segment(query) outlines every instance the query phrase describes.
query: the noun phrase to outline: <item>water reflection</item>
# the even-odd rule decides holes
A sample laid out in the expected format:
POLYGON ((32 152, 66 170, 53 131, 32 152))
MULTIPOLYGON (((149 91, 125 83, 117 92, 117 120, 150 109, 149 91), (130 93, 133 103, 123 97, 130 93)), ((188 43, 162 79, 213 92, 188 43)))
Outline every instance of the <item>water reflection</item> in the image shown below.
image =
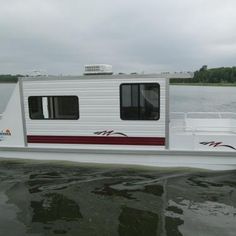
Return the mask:
POLYGON ((0 161, 0 235, 48 235, 141 235, 165 235, 169 236, 190 235, 235 235, 236 227, 235 223, 236 217, 236 172, 204 172, 182 169, 165 169, 120 169, 109 167, 83 167, 74 165, 29 163, 22 162, 0 161))
POLYGON ((58 220, 71 221, 76 221, 81 218, 82 218, 78 204, 74 201, 68 198, 61 194, 53 193, 48 193, 43 196, 42 200, 36 201, 31 201, 31 207, 33 211, 32 222, 50 223, 58 220))
MULTIPOLYGON (((185 222, 181 219, 177 217, 170 217, 166 216, 165 219, 165 225, 166 235, 169 236, 182 236, 183 234, 179 231, 178 227, 184 223, 185 222)), ((190 235, 192 235, 191 233, 190 235)))
MULTIPOLYGON (((209 201, 203 202, 198 202, 187 200, 182 200, 181 202, 177 203, 171 200, 167 203, 170 205, 169 209, 170 210, 166 212, 166 218, 168 218, 179 223, 179 230, 183 233, 175 235, 206 235, 212 236, 219 235, 235 235, 236 208, 228 205, 216 202, 209 201)), ((176 234, 169 234, 174 235, 176 234)))
POLYGON ((134 236, 138 235, 143 236, 150 235, 148 236, 153 236, 157 235, 159 219, 158 215, 150 211, 146 211, 132 208, 128 207, 123 207, 121 213, 119 217, 119 227, 118 231, 120 236, 134 236))

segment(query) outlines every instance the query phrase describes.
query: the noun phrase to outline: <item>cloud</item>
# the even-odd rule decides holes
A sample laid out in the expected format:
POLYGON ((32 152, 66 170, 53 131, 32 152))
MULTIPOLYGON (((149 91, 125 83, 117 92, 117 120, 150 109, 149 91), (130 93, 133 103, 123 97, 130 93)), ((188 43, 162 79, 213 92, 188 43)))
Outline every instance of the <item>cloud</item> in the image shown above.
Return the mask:
POLYGON ((122 71, 126 72, 141 71, 150 72, 188 70, 194 70, 205 64, 212 66, 232 66, 235 62, 236 49, 235 45, 236 39, 236 15, 234 11, 236 4, 235 0, 177 0, 168 0, 164 1, 158 0, 125 0, 88 0, 84 1, 80 0, 0 0, 1 7, 0 12, 0 73, 28 73, 33 70, 37 69, 46 71, 51 74, 81 74, 85 63, 105 63, 112 64, 116 72, 122 71))

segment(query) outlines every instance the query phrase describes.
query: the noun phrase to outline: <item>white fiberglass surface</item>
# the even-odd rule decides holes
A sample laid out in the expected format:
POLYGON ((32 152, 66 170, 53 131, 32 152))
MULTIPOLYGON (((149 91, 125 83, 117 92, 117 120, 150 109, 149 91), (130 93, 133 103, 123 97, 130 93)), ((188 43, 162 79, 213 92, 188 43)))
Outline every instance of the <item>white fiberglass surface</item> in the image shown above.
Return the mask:
POLYGON ((0 92, 1 96, 0 103, 0 118, 1 120, 1 115, 4 111, 7 105, 13 91, 16 85, 15 83, 0 83, 0 92))

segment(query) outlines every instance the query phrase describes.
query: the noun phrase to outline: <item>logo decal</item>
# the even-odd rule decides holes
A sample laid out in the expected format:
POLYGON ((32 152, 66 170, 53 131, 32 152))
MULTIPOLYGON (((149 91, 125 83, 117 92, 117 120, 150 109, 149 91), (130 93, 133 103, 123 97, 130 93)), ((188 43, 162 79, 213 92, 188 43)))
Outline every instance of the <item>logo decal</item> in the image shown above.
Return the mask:
POLYGON ((11 136, 11 131, 8 129, 4 129, 6 130, 1 130, 0 133, 0 141, 2 141, 6 138, 4 137, 11 136))
POLYGON ((129 137, 125 134, 120 132, 116 132, 113 130, 105 130, 103 131, 98 131, 94 132, 94 134, 102 136, 115 136, 116 135, 118 136, 129 137))
POLYGON ((210 142, 200 142, 200 144, 204 145, 208 145, 210 147, 215 147, 213 148, 220 147, 226 147, 231 149, 236 150, 236 148, 230 145, 226 145, 221 142, 218 142, 212 141, 210 142))

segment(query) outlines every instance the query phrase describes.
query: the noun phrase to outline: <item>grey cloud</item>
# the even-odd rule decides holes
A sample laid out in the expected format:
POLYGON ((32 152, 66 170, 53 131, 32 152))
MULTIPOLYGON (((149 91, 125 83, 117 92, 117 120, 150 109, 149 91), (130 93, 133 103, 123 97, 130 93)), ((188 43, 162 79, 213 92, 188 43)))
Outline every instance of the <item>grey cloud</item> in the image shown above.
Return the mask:
POLYGON ((184 0, 180 1, 172 0, 163 1, 159 0, 118 0, 111 1, 107 0, 26 0, 22 1, 16 0, 0 0, 1 7, 0 12, 0 73, 25 73, 35 69, 41 69, 51 74, 81 74, 85 63, 107 63, 112 64, 116 72, 122 71, 127 72, 138 71, 153 72, 164 71, 193 70, 198 69, 203 63, 212 66, 233 66, 235 62, 236 48, 235 44, 236 40, 236 16, 234 12, 236 5, 235 0, 184 0))

